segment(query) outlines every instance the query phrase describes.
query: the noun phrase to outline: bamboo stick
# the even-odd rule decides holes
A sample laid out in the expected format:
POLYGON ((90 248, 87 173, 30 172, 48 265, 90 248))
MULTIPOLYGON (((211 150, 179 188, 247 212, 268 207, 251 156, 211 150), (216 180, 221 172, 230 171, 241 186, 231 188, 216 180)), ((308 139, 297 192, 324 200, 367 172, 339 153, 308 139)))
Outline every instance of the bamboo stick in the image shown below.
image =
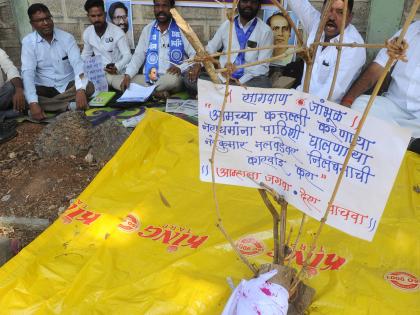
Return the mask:
POLYGON ((306 72, 305 75, 303 89, 304 92, 309 93, 310 83, 311 78, 313 69, 313 63, 316 57, 318 46, 317 44, 314 44, 319 42, 325 27, 329 12, 331 6, 333 2, 333 0, 328 0, 326 4, 322 13, 320 21, 316 35, 314 41, 311 46, 311 58, 310 62, 307 62, 306 72))
MULTIPOLYGON (((303 49, 305 48, 300 48, 290 52, 277 56, 254 62, 240 65, 236 66, 233 67, 236 69, 245 68, 261 64, 266 63, 268 63, 276 60, 281 59, 291 54, 298 53, 305 50, 303 49)), ((226 67, 225 68, 217 69, 214 71, 217 73, 225 72, 229 70, 231 68, 226 67)))
MULTIPOLYGON (((309 261, 316 247, 318 239, 324 225, 328 218, 329 210, 333 204, 336 196, 338 192, 346 169, 352 153, 356 145, 358 138, 363 127, 368 114, 379 91, 389 71, 395 60, 396 59, 390 57, 388 60, 383 72, 376 84, 371 96, 364 111, 361 119, 352 141, 341 170, 326 210, 310 247, 310 250, 305 260, 301 269, 297 275, 296 280, 291 287, 290 294, 293 294, 297 287, 300 281, 300 277, 307 267, 309 261)), ((404 38, 409 26, 416 14, 418 8, 420 4, 420 0, 415 0, 410 11, 409 15, 406 20, 403 28, 398 38, 397 43, 400 44, 404 38)))
POLYGON ((196 34, 189 25, 178 12, 174 7, 170 11, 174 19, 179 27, 184 33, 188 40, 196 51, 197 55, 203 58, 203 64, 213 83, 220 83, 220 81, 216 73, 215 74, 215 69, 213 63, 205 57, 209 55, 208 54, 201 43, 196 34))
POLYGON ((280 252, 278 264, 280 265, 284 265, 285 258, 286 240, 286 232, 287 212, 287 208, 288 204, 283 198, 280 204, 281 208, 280 217, 280 252))
POLYGON ((274 247, 273 264, 279 264, 281 258, 281 254, 279 253, 281 248, 281 242, 279 238, 279 224, 280 218, 278 212, 268 198, 267 194, 265 189, 258 189, 259 192, 266 206, 269 210, 273 218, 273 233, 274 247))
MULTIPOLYGON (((216 225, 228 241, 235 252, 242 261, 253 273, 256 276, 258 272, 257 268, 249 262, 247 258, 244 255, 243 256, 231 237, 229 235, 224 227, 220 211, 220 209, 217 197, 215 178, 215 159, 216 149, 218 141, 220 134, 220 130, 227 102, 227 98, 229 95, 229 79, 226 82, 223 102, 221 108, 221 113, 219 119, 215 137, 215 141, 213 145, 212 150, 210 161, 211 167, 212 185, 213 199, 215 203, 215 208, 217 219, 216 225)), ((230 19, 229 34, 228 56, 228 60, 230 60, 231 49, 232 35, 232 19, 230 19)), ((234 0, 232 10, 236 8, 238 0, 234 0)), ((229 78, 231 73, 228 71, 229 78)))
POLYGON ((373 49, 377 49, 386 48, 386 45, 384 44, 368 44, 348 43, 342 43, 322 42, 314 42, 313 44, 315 45, 327 47, 329 46, 342 47, 361 48, 373 49))
MULTIPOLYGON (((333 77, 328 96, 328 100, 331 100, 335 87, 336 81, 341 60, 342 52, 342 46, 340 45, 341 46, 337 46, 338 51, 337 53, 337 57, 334 72, 333 77)), ((342 22, 340 28, 339 44, 343 43, 345 27, 346 27, 347 16, 348 6, 348 0, 344 0, 343 17, 342 22)))
MULTIPOLYGON (((279 45, 272 45, 263 47, 249 48, 244 49, 236 50, 231 51, 232 55, 234 53, 246 52, 253 51, 267 50, 269 49, 280 48, 287 48, 298 47, 295 45, 286 45, 283 44, 279 45)), ((219 53, 209 54, 205 57, 207 58, 209 57, 211 58, 227 55, 227 52, 217 52, 219 53)), ((183 61, 185 62, 193 62, 201 58, 197 58, 193 57, 195 58, 190 58, 183 61)))

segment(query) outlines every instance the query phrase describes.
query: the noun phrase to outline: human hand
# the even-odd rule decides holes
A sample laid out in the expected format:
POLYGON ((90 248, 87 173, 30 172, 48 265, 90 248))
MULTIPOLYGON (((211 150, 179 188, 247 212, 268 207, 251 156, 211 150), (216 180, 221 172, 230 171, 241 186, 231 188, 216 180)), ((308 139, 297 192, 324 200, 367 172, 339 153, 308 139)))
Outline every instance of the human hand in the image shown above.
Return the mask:
POLYGON ((167 73, 175 75, 179 75, 177 76, 181 75, 181 71, 180 68, 177 67, 173 65, 167 70, 167 73))
POLYGON ((80 89, 76 91, 76 108, 79 110, 83 110, 88 108, 88 104, 86 95, 85 90, 81 89, 80 89))
POLYGON ((129 86, 131 81, 131 80, 130 76, 126 74, 125 74, 123 79, 120 85, 120 88, 123 93, 129 86))
POLYGON ((29 108, 31 115, 32 118, 36 120, 40 121, 46 118, 46 116, 43 110, 39 105, 37 102, 33 102, 29 104, 29 108))
POLYGON ((13 108, 16 111, 22 112, 25 108, 25 99, 23 89, 20 87, 15 87, 15 92, 12 98, 13 108))
POLYGON ((387 49, 387 53, 389 57, 394 59, 403 61, 404 62, 408 62, 406 54, 408 47, 408 43, 404 40, 399 44, 397 43, 398 39, 399 38, 393 38, 385 43, 387 49))
POLYGON ((105 72, 109 73, 110 74, 117 74, 118 70, 115 65, 116 64, 111 64, 113 63, 109 64, 104 68, 105 72))
POLYGON ((201 64, 197 63, 191 67, 189 68, 188 75, 188 80, 191 82, 196 82, 201 71, 201 64))

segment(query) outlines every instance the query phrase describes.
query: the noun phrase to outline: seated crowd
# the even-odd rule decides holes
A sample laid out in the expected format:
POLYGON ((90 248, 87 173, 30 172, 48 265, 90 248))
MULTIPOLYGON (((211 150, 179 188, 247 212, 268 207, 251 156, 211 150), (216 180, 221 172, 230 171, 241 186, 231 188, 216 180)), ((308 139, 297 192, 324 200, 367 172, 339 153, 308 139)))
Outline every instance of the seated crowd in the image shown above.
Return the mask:
MULTIPOLYGON (((48 7, 40 3, 32 4, 28 10, 28 16, 34 31, 22 40, 21 75, 4 51, 0 49, 0 66, 7 77, 6 83, 0 82, 0 122, 27 109, 33 120, 46 119, 45 111, 61 112, 71 109, 87 109, 88 99, 94 92, 94 87, 84 74, 83 60, 92 56, 101 56, 108 85, 117 91, 124 91, 133 82, 143 85, 156 85, 155 97, 166 98, 172 93, 185 89, 192 95, 197 94, 197 78, 209 78, 200 63, 193 63, 185 70, 180 66, 184 60, 193 58, 196 52, 172 17, 170 10, 175 4, 175 0, 153 0, 155 19, 143 28, 133 55, 127 35, 127 9, 120 3, 113 3, 108 13, 113 23, 107 23, 103 0, 87 0, 84 6, 91 24, 83 33, 83 49, 81 53, 73 35, 56 27, 48 7)), ((371 111, 373 115, 411 129, 413 138, 411 148, 420 152, 420 79, 419 56, 416 52, 420 41, 420 20, 410 26, 402 45, 397 45, 395 39, 388 42, 387 48, 382 49, 372 63, 362 72, 366 59, 366 48, 343 47, 340 65, 333 94, 330 90, 338 54, 335 46, 319 46, 313 64, 309 93, 361 111, 366 107, 369 97, 362 94, 369 91, 382 75, 390 53, 398 56, 391 74, 391 81, 388 91, 376 99, 371 111)), ((273 87, 269 75, 279 71, 281 76, 285 68, 279 59, 265 62, 268 58, 290 52, 290 48, 275 48, 273 53, 272 45, 280 42, 286 45, 291 31, 286 18, 280 13, 276 13, 265 23, 257 16, 261 8, 262 0, 238 0, 238 14, 234 18, 231 49, 235 51, 231 57, 236 68, 231 77, 226 77, 226 71, 220 74, 221 81, 230 80, 231 84, 268 88, 273 87), (239 66, 253 62, 255 65, 243 68, 239 66), (251 48, 270 47, 261 50, 251 48)), ((363 38, 351 23, 353 15, 353 0, 348 1, 347 17, 344 16, 344 0, 334 0, 327 14, 327 21, 319 42, 339 43, 340 30, 344 17, 346 24, 342 42, 364 44, 363 38)), ((307 45, 314 43, 322 13, 315 9, 309 0, 289 0, 289 6, 301 22, 304 30, 308 34, 307 45)), ((226 52, 229 46, 229 21, 224 21, 206 47, 206 51, 211 54, 221 51, 226 52)), ((229 64, 227 55, 221 55, 217 65, 223 68, 229 64)), ((307 69, 304 65, 303 78, 307 69)), ((302 90, 302 84, 296 88, 302 90)))

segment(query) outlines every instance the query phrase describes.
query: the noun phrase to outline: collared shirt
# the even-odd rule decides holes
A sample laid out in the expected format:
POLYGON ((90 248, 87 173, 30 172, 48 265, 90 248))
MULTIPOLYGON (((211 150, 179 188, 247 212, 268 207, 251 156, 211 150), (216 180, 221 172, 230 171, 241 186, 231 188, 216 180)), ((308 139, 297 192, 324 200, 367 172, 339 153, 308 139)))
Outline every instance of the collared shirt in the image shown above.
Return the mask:
MULTIPOLYGON (((357 48, 343 47, 336 82, 331 100, 335 102, 339 102, 350 87, 352 83, 359 75, 366 60, 366 52, 365 48, 357 48)), ((309 93, 316 95, 323 98, 327 98, 329 93, 334 74, 338 51, 336 47, 328 46, 324 48, 320 46, 317 51, 316 57, 314 62, 310 85, 309 93)), ((320 21, 321 15, 307 0, 295 0, 287 2, 302 23, 305 31, 309 34, 307 42, 308 46, 314 42, 320 21)), ((349 24, 344 31, 343 43, 356 43, 363 44, 364 42, 360 34, 352 24, 349 24)), ((303 89, 303 81, 305 77, 306 69, 306 63, 302 80, 302 84, 298 87, 299 91, 303 89)), ((339 43, 339 34, 329 41, 335 43, 339 43)), ((320 40, 324 42, 324 32, 320 40)))
MULTIPOLYGON (((19 72, 12 62, 7 54, 4 50, 0 49, 0 67, 2 71, 6 74, 6 80, 9 81, 12 79, 17 77, 20 78, 19 72)), ((2 73, 0 71, 0 87, 4 86, 4 81, 2 73)))
MULTIPOLYGON (((273 45, 273 34, 271 28, 267 25, 259 18, 254 18, 244 26, 240 22, 238 23, 245 33, 251 25, 254 19, 257 19, 257 23, 254 30, 250 36, 246 47, 249 48, 249 43, 252 42, 256 43, 255 48, 260 47, 264 47, 273 45)), ((225 21, 218 29, 212 39, 208 43, 206 49, 210 54, 216 53, 220 49, 223 47, 223 51, 226 52, 228 47, 229 37, 229 21, 225 21)), ((269 62, 244 68, 244 75, 238 80, 242 83, 245 83, 254 77, 264 75, 268 75, 269 69, 269 62)), ((273 49, 267 49, 265 50, 258 50, 245 52, 245 63, 249 63, 263 60, 271 57, 273 49)), ((234 24, 232 27, 232 51, 241 49, 236 32, 234 24)), ((219 60, 222 67, 224 67, 228 60, 226 55, 222 55, 219 60)), ((237 57, 238 53, 231 54, 231 62, 233 63, 237 57)))
POLYGON ((103 67, 110 63, 114 63, 120 73, 124 73, 125 68, 131 59, 131 52, 124 31, 120 28, 111 23, 108 23, 104 34, 100 38, 96 33, 93 25, 87 27, 83 34, 84 47, 81 55, 83 60, 93 55, 99 55, 102 57, 103 67))
MULTIPOLYGON (((410 25, 405 36, 405 39, 408 44, 407 56, 408 62, 397 61, 391 75, 393 79, 387 92, 384 96, 388 98, 399 106, 415 115, 416 117, 420 117, 420 36, 420 21, 416 21, 410 25)), ((385 48, 380 50, 375 60, 375 62, 384 67, 389 59, 385 48)), ((394 35, 395 38, 400 35, 401 30, 394 35)))
POLYGON ((75 80, 76 89, 85 88, 87 82, 81 80, 79 76, 84 73, 83 66, 83 62, 80 55, 80 51, 73 36, 71 34, 54 27, 54 32, 53 39, 50 43, 41 37, 36 31, 29 34, 22 39, 22 52, 21 56, 22 66, 22 74, 24 86, 25 97, 29 103, 38 102, 35 85, 39 85, 56 88, 60 93, 64 92, 69 82, 75 80))
MULTIPOLYGON (((140 68, 144 62, 149 45, 150 33, 153 26, 154 28, 155 20, 144 27, 140 36, 139 41, 136 48, 132 58, 130 62, 127 66, 126 72, 131 78, 135 76, 138 72, 140 68)), ((171 66, 169 56, 170 51, 169 44, 169 26, 168 29, 163 32, 158 32, 159 36, 158 40, 159 50, 159 59, 158 70, 159 74, 164 74, 171 66)), ((185 52, 191 59, 196 53, 194 49, 185 37, 181 30, 181 36, 183 43, 185 52)), ((155 27, 158 27, 157 23, 155 27)))

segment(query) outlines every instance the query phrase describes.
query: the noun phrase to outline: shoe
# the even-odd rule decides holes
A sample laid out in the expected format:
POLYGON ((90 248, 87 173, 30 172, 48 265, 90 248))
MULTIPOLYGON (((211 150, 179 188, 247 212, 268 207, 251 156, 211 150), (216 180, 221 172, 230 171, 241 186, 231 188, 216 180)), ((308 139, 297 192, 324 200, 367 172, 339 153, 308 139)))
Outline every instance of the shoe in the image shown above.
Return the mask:
POLYGON ((418 154, 420 154, 420 138, 413 138, 410 142, 407 150, 414 152, 418 154))
POLYGON ((12 121, 8 122, 4 122, 0 123, 0 143, 3 143, 8 141, 15 137, 17 135, 16 126, 16 121, 12 121))

